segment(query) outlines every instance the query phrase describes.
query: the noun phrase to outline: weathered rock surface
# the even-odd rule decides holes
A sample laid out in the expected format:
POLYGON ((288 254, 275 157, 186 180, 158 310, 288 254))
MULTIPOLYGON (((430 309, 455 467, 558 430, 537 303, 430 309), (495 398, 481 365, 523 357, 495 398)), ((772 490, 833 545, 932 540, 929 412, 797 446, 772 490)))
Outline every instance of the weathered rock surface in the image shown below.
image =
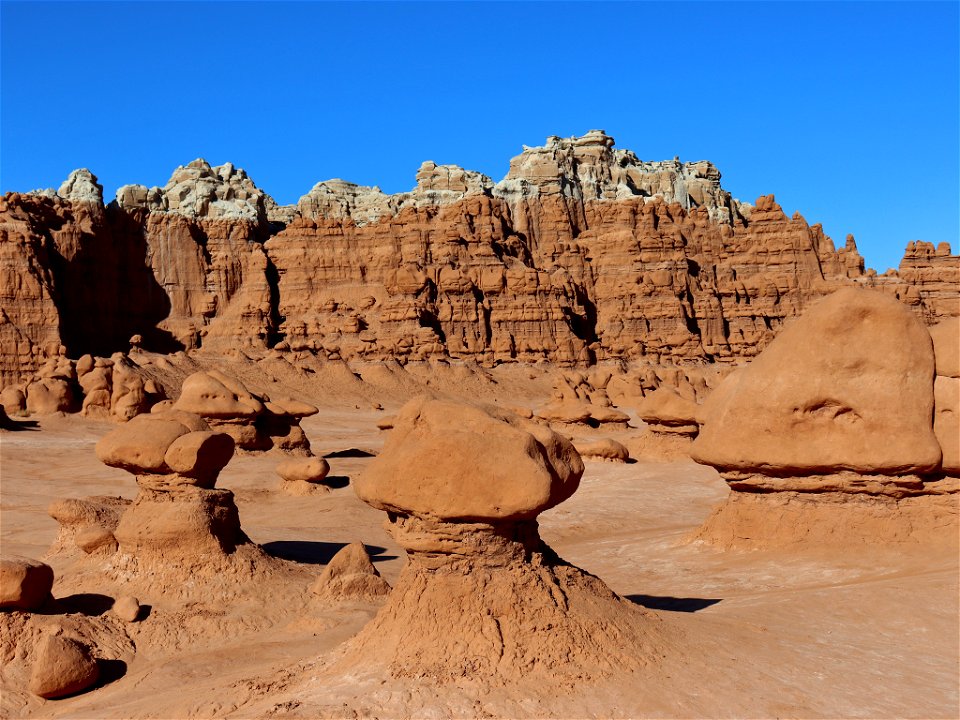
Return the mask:
POLYGON ((309 441, 300 426, 300 418, 317 413, 317 408, 304 402, 281 398, 271 401, 268 397, 253 395, 243 383, 216 370, 193 373, 184 381, 180 397, 173 406, 173 410, 201 416, 213 429, 231 436, 239 450, 253 452, 275 450, 307 456, 311 454, 309 441))
POLYGON ((940 466, 941 450, 932 431, 934 358, 932 340, 921 322, 901 304, 876 292, 844 288, 814 305, 801 317, 791 323, 755 361, 730 376, 707 401, 703 411, 704 426, 693 446, 693 459, 726 470, 784 475, 803 475, 844 470, 891 475, 929 472, 940 466))
POLYGON ((44 563, 29 558, 18 556, 5 556, 0 561, 0 609, 36 610, 49 598, 54 579, 53 569, 44 563))
POLYGON ((501 183, 453 165, 422 164, 413 191, 392 195, 339 180, 320 182, 294 206, 280 207, 240 169, 198 160, 176 170, 165 187, 124 186, 106 208, 94 176, 79 170, 56 192, 9 194, 0 201, 0 385, 22 381, 62 344, 73 359, 87 352, 107 358, 138 334, 145 349, 268 347, 282 340, 295 350, 312 350, 330 358, 423 358, 441 354, 486 362, 545 359, 566 364, 623 358, 734 360, 755 356, 774 336, 783 322, 835 288, 857 284, 875 287, 898 297, 929 323, 960 314, 960 262, 946 244, 911 242, 898 272, 880 276, 866 270, 851 236, 842 249, 798 214, 789 219, 770 195, 752 205, 734 200, 720 185, 720 172, 708 162, 645 162, 598 130, 578 138, 549 138, 544 147, 524 148, 501 183))
POLYGON ((587 441, 575 441, 575 448, 582 457, 609 461, 614 462, 627 462, 630 458, 629 450, 622 444, 609 438, 602 438, 597 440, 587 441))
POLYGON ((47 635, 41 641, 34 662, 29 682, 29 691, 42 698, 51 699, 67 696, 86 690, 95 684, 99 678, 99 668, 89 649, 75 639, 62 635, 47 635))
POLYGON ((347 667, 382 668, 393 676, 445 683, 465 679, 494 687, 541 676, 556 681, 584 682, 654 660, 655 631, 646 613, 614 594, 600 580, 560 560, 539 538, 535 515, 571 496, 584 468, 577 454, 565 439, 540 426, 496 410, 436 401, 414 400, 402 409, 381 453, 355 487, 362 500, 388 512, 389 530, 408 554, 408 562, 386 604, 361 633, 346 644, 340 664, 347 667), (443 451, 459 441, 462 455, 470 458, 472 473, 443 451))
POLYGON ((355 490, 361 499, 381 510, 448 520, 491 521, 530 518, 570 497, 577 488, 583 469, 582 461, 569 441, 546 428, 507 412, 449 402, 419 398, 405 405, 397 416, 382 452, 356 481, 355 490))
POLYGON ((791 322, 755 361, 731 374, 707 400, 702 413, 704 424, 692 447, 692 458, 717 468, 733 491, 696 534, 700 539, 731 545, 787 545, 806 542, 847 545, 875 542, 956 542, 958 521, 955 498, 960 486, 951 474, 955 461, 957 425, 950 436, 944 425, 955 422, 960 393, 952 394, 960 380, 935 376, 934 345, 922 322, 901 303, 876 291, 843 289, 811 306, 803 316, 791 322), (939 413, 934 416, 935 390, 939 413))
POLYGON ((321 599, 334 601, 355 600, 370 602, 381 598, 390 592, 390 586, 381 576, 373 564, 363 543, 355 542, 344 547, 332 558, 311 588, 312 593, 321 599))

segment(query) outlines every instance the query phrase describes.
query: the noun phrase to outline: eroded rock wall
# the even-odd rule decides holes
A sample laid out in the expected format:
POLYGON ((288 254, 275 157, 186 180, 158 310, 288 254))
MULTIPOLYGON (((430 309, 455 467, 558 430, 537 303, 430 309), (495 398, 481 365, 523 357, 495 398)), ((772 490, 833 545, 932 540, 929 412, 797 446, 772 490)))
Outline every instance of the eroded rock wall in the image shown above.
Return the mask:
POLYGON ((7 195, 0 205, 0 377, 5 385, 31 372, 62 343, 72 357, 126 350, 131 334, 142 335, 144 348, 163 351, 201 347, 271 347, 284 340, 293 349, 313 349, 326 358, 415 359, 438 355, 473 358, 483 362, 544 360, 571 365, 612 358, 687 361, 734 360, 756 356, 787 320, 812 301, 843 286, 862 285, 894 294, 929 324, 960 314, 960 260, 946 244, 910 243, 899 271, 879 275, 866 269, 851 235, 842 248, 798 214, 788 218, 771 194, 752 204, 737 202, 720 185, 720 173, 710 162, 643 162, 599 130, 578 138, 549 138, 544 146, 524 149, 501 182, 453 165, 422 164, 413 191, 391 195, 337 179, 319 183, 295 205, 280 206, 232 164, 213 167, 201 159, 177 169, 165 187, 123 186, 108 206, 89 171, 76 171, 60 189, 7 195))

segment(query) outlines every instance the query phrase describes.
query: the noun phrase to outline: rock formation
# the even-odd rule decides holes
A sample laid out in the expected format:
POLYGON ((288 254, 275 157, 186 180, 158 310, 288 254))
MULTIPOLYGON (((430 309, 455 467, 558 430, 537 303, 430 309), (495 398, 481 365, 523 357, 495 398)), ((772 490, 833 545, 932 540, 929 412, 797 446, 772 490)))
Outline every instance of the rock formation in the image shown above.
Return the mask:
POLYGON ((279 464, 276 469, 277 474, 281 477, 281 489, 285 492, 295 495, 308 495, 317 492, 326 493, 330 488, 322 483, 330 471, 329 463, 324 458, 310 457, 308 458, 289 460, 279 464))
POLYGON ((343 547, 331 560, 311 588, 313 594, 322 600, 331 601, 357 600, 367 602, 376 601, 389 593, 391 589, 389 585, 381 576, 373 564, 363 543, 356 542, 343 547))
POLYGON ((933 429, 942 451, 941 468, 947 475, 960 476, 960 319, 952 318, 941 322, 929 329, 934 347, 936 366, 936 376, 934 388, 934 404, 935 412, 933 429))
POLYGON ((21 556, 4 556, 0 561, 0 609, 36 610, 49 599, 54 580, 54 574, 52 568, 44 563, 21 556))
POLYGON ((280 207, 240 169, 198 160, 177 169, 163 189, 128 184, 107 207, 94 175, 78 170, 56 191, 6 195, 0 202, 0 386, 21 382, 64 344, 71 359, 86 353, 106 357, 127 349, 134 334, 146 350, 284 346, 329 358, 418 359, 440 355, 490 362, 547 360, 572 366, 605 359, 734 360, 752 357, 772 339, 783 322, 835 288, 859 284, 882 289, 911 306, 928 324, 959 314, 960 263, 946 244, 911 243, 898 272, 881 275, 865 270, 852 236, 841 249, 798 214, 788 218, 770 195, 749 204, 736 201, 720 186, 720 173, 710 162, 645 162, 598 130, 578 138, 549 138, 544 146, 524 149, 501 182, 453 165, 422 164, 413 191, 392 195, 336 179, 319 183, 294 206, 280 207))
POLYGON ((575 441, 574 445, 581 457, 608 461, 613 462, 627 462, 630 458, 629 450, 622 444, 610 438, 600 438, 600 439, 589 441, 575 441))
POLYGON ((41 642, 37 652, 29 682, 29 689, 33 694, 46 699, 58 698, 81 692, 93 686, 99 678, 99 669, 96 661, 86 646, 74 639, 63 635, 47 635, 41 642))
POLYGON ((615 408, 607 393, 606 388, 612 376, 609 372, 596 371, 591 373, 566 373, 559 378, 555 386, 551 400, 536 413, 538 417, 550 423, 565 425, 581 424, 596 427, 606 424, 626 426, 629 421, 629 415, 615 408))
POLYGON ((387 513, 391 534, 408 553, 408 562, 386 604, 372 622, 345 647, 343 663, 381 667, 394 676, 441 682, 463 680, 496 685, 548 677, 551 683, 585 681, 625 669, 634 669, 651 660, 652 617, 610 591, 600 580, 560 560, 539 538, 536 515, 568 498, 576 491, 584 467, 572 444, 546 428, 506 412, 420 398, 407 404, 401 411, 381 453, 355 484, 358 497, 387 513))
POLYGON ((750 539, 788 544, 800 540, 840 542, 871 542, 875 534, 895 540, 955 534, 957 478, 944 477, 943 454, 934 431, 934 347, 924 325, 899 302, 873 291, 844 289, 813 305, 803 316, 789 324, 771 345, 748 366, 735 372, 711 395, 703 409, 703 427, 691 450, 693 459, 718 468, 734 492, 702 529, 701 537, 729 542, 750 539), (779 530, 764 538, 775 524, 779 530))
POLYGON ((232 437, 238 449, 251 452, 275 450, 310 456, 310 442, 300 427, 301 418, 318 413, 317 407, 293 399, 277 398, 271 401, 267 396, 255 396, 238 380, 215 370, 193 373, 184 381, 180 397, 173 406, 175 410, 196 414, 203 418, 215 429, 232 437))
POLYGON ((692 437, 696 436, 699 430, 698 419, 699 408, 696 403, 682 397, 670 387, 663 386, 646 396, 638 406, 638 415, 647 425, 651 432, 662 435, 678 435, 692 437))
MULTIPOLYGON (((96 446, 97 457, 106 464, 133 473, 140 488, 135 500, 123 510, 112 531, 117 549, 111 554, 108 549, 96 559, 97 567, 122 578, 126 589, 140 588, 147 596, 166 593, 183 597, 213 592, 238 592, 251 574, 270 568, 274 561, 244 535, 232 492, 215 487, 217 476, 233 455, 234 441, 229 435, 213 431, 200 417, 180 410, 140 415, 103 437, 96 446)), ((90 513, 89 503, 82 503, 81 515, 90 513)))

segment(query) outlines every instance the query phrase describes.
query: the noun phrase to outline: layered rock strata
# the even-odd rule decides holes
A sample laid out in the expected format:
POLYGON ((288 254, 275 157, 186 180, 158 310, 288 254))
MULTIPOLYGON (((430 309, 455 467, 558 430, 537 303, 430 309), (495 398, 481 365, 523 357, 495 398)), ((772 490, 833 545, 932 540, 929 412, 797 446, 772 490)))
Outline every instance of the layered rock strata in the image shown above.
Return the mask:
POLYGON ((903 304, 874 291, 844 289, 814 304, 803 316, 792 322, 754 362, 732 374, 704 404, 702 430, 692 446, 692 458, 719 470, 734 492, 701 530, 702 537, 787 543, 804 539, 869 542, 877 536, 900 541, 931 536, 956 540, 958 482, 948 447, 947 462, 934 428, 935 390, 935 349, 927 329, 903 304), (784 525, 765 539, 773 518, 784 525))
POLYGON ((784 321, 827 292, 845 285, 875 286, 900 298, 929 323, 960 314, 960 263, 947 244, 911 243, 898 272, 880 276, 866 270, 851 236, 841 249, 798 214, 788 218, 770 195, 751 204, 736 201, 720 186, 720 173, 710 162, 645 162, 598 130, 580 137, 548 139, 544 147, 524 148, 501 183, 453 165, 422 164, 413 191, 392 195, 339 180, 320 182, 294 206, 279 206, 240 169, 198 160, 176 170, 165 187, 124 186, 106 207, 100 187, 88 170, 75 171, 59 190, 4 196, 0 207, 0 384, 21 380, 63 344, 74 359, 84 353, 108 357, 139 333, 147 350, 268 346, 280 343, 331 358, 415 359, 443 355, 493 362, 546 360, 571 365, 609 359, 735 360, 755 356, 773 337, 784 321))
POLYGON ((408 554, 408 562, 381 612, 345 648, 342 664, 381 668, 393 676, 441 682, 467 681, 497 685, 543 677, 555 682, 582 682, 641 666, 653 658, 651 637, 655 619, 613 593, 602 581, 562 561, 539 538, 536 516, 575 493, 584 467, 571 443, 544 427, 505 412, 446 402, 418 399, 403 407, 380 455, 354 485, 359 498, 387 513, 390 532, 408 554))

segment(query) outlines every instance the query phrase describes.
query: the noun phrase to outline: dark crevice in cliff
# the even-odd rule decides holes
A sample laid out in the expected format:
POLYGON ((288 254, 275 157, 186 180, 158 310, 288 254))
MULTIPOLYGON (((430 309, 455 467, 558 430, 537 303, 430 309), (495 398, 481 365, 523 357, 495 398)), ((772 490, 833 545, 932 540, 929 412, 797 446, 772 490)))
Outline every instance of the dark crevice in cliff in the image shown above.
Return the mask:
POLYGON ((269 292, 269 314, 267 319, 266 334, 267 347, 272 348, 278 343, 285 339, 285 334, 280 329, 284 319, 280 312, 280 273, 269 254, 264 252, 266 259, 265 277, 269 292))

